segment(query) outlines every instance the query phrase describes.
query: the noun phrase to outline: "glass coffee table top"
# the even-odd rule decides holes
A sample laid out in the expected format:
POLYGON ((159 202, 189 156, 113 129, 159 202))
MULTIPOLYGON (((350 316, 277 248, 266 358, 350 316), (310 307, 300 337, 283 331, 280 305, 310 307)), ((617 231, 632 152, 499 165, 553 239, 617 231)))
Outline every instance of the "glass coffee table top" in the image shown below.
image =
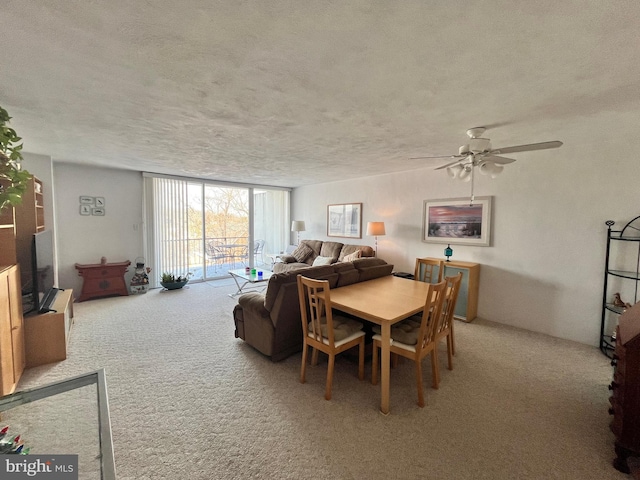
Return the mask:
POLYGON ((256 273, 246 272, 246 269, 236 269, 230 270, 228 272, 234 280, 238 288, 236 292, 228 296, 234 297, 247 292, 249 288, 253 291, 266 288, 266 286, 259 286, 255 285, 269 280, 273 274, 271 271, 259 269, 256 269, 256 273), (259 287, 257 288, 251 288, 252 287, 259 287))

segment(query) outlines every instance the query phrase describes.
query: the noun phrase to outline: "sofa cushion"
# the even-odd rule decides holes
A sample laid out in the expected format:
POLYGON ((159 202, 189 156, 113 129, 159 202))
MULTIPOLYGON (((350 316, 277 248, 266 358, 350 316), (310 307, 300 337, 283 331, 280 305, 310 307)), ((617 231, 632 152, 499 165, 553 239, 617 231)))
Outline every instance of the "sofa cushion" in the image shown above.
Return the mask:
POLYGON ((314 251, 307 245, 302 243, 292 252, 291 256, 295 258, 297 262, 303 263, 314 251))
POLYGON ((334 262, 332 257, 319 256, 317 257, 316 257, 312 264, 312 266, 326 265, 329 265, 334 262))
MULTIPOLYGON (((266 291, 264 295, 264 307, 272 313, 273 308, 280 289, 284 285, 289 283, 294 284, 297 282, 297 275, 299 274, 316 279, 326 279, 330 280, 330 287, 334 288, 337 282, 338 275, 334 273, 333 267, 329 265, 323 266, 311 267, 305 264, 305 268, 298 268, 294 270, 275 274, 271 276, 268 282, 266 291)), ((295 264, 285 264, 288 265, 297 265, 295 264)), ((242 299, 244 295, 239 298, 242 299)))
POLYGON ((319 256, 331 257, 334 260, 330 263, 336 263, 344 244, 340 242, 324 241, 320 250, 319 256))
POLYGON ((374 257, 375 253, 373 249, 369 246, 365 245, 353 245, 345 244, 342 248, 338 257, 338 261, 342 261, 345 256, 353 253, 357 250, 361 250, 361 257, 374 257))
POLYGON ((388 264, 383 260, 373 257, 371 258, 363 258, 357 259, 352 262, 354 266, 360 273, 359 281, 361 282, 392 274, 393 268, 393 264, 388 264))
POLYGON ((352 262, 357 259, 361 257, 361 250, 357 250, 354 252, 344 256, 342 260, 342 262, 352 262))
POLYGON ((359 282, 360 273, 354 266, 352 262, 340 262, 333 265, 335 273, 338 273, 338 281, 336 286, 340 287, 359 282))

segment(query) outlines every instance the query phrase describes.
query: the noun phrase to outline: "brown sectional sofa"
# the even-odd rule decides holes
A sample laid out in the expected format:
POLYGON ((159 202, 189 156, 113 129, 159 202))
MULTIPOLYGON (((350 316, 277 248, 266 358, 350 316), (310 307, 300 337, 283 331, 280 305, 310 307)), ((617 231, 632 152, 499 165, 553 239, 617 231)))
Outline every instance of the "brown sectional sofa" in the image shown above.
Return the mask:
POLYGON ((280 361, 302 349, 302 328, 296 280, 298 273, 311 278, 329 280, 331 289, 392 274, 393 266, 380 259, 374 258, 361 258, 350 262, 344 262, 321 266, 301 268, 292 271, 275 274, 270 278, 265 293, 250 292, 240 296, 233 312, 236 338, 241 338, 273 361, 280 361))
POLYGON ((342 261, 345 256, 353 253, 360 249, 361 257, 375 257, 375 252, 370 246, 345 244, 338 242, 314 240, 301 240, 299 247, 308 247, 312 251, 301 263, 293 255, 281 255, 282 262, 274 264, 273 271, 275 274, 307 267, 312 266, 317 257, 322 257, 331 258, 330 264, 342 261))

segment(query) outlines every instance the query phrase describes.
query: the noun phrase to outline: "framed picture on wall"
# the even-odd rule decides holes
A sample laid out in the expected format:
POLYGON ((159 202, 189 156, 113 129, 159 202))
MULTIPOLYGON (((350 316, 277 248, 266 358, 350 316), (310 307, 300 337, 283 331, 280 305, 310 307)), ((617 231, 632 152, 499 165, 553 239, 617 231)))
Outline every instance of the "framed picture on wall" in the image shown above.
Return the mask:
POLYGON ((490 246, 492 196, 483 196, 475 198, 471 205, 469 198, 460 198, 429 200, 424 200, 422 242, 486 246, 490 246))
POLYGON ((347 204, 342 204, 328 205, 327 216, 327 236, 334 237, 362 238, 361 230, 362 222, 362 203, 351 203, 347 204))

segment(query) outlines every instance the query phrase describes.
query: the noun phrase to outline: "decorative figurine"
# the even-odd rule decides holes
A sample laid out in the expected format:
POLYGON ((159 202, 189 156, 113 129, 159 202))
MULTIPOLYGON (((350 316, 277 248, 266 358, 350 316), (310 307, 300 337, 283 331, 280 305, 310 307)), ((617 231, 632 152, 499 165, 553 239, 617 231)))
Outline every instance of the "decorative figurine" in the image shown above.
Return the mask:
POLYGON ((131 280, 130 285, 130 294, 143 294, 147 292, 149 287, 149 281, 148 274, 151 270, 150 266, 145 268, 145 258, 139 257, 135 259, 136 266, 134 275, 131 280))
POLYGON ((451 257, 453 253, 453 251, 450 246, 450 244, 448 244, 444 251, 444 255, 447 257, 446 261, 449 262, 451 257))
POLYGON ((614 295, 613 304, 616 308, 617 307, 625 309, 631 308, 632 305, 628 303, 623 301, 621 298, 620 293, 615 293, 614 295))

